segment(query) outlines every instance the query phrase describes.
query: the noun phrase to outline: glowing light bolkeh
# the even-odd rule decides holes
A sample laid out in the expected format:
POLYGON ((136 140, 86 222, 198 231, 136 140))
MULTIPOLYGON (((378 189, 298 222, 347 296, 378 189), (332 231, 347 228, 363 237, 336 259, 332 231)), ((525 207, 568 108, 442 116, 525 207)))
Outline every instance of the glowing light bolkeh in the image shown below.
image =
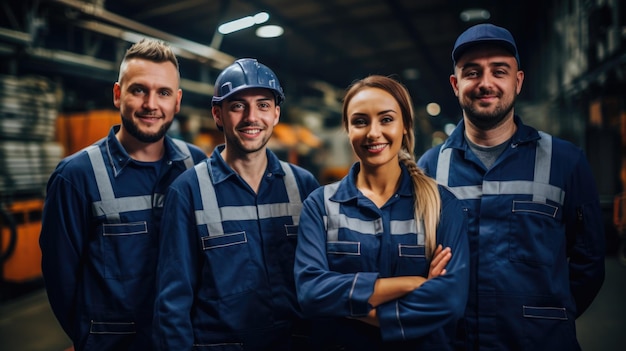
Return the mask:
POLYGON ((257 36, 263 38, 272 38, 280 36, 284 33, 284 29, 280 26, 276 25, 266 25, 258 28, 257 27, 256 34, 257 36))
POLYGON ((447 123, 444 127, 444 131, 446 134, 446 135, 450 136, 456 127, 456 125, 452 123, 447 123))
POLYGON ((459 16, 462 21, 467 22, 471 22, 476 21, 485 20, 490 18, 490 12, 484 9, 476 8, 472 8, 474 9, 468 9, 461 12, 459 16))
POLYGON ((434 117, 438 116, 441 112, 441 108, 439 104, 432 102, 426 105, 426 110, 429 115, 434 117))
POLYGON ((269 14, 265 12, 261 12, 253 16, 248 16, 235 20, 228 22, 223 24, 218 27, 218 32, 222 34, 228 34, 244 29, 251 27, 256 24, 261 24, 267 22, 269 19, 269 14))

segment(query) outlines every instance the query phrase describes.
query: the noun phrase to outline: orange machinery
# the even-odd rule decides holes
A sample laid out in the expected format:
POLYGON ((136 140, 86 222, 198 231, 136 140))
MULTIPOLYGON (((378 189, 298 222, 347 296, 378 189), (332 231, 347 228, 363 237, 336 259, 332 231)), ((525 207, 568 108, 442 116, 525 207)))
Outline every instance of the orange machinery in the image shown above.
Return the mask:
POLYGON ((32 199, 30 200, 16 201, 9 205, 0 207, 0 234, 1 238, 0 242, 1 246, 0 254, 1 272, 0 277, 3 281, 15 283, 24 283, 36 280, 42 277, 41 268, 41 253, 38 242, 41 226, 41 215, 43 208, 43 199, 32 199))

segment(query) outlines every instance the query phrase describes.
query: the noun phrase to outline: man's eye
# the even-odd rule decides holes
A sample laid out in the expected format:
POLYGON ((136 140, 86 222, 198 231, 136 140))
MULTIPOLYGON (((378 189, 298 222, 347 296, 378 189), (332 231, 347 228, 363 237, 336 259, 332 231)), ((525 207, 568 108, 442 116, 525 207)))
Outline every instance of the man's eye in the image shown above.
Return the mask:
POLYGON ((136 94, 140 94, 144 92, 144 89, 139 87, 135 87, 130 89, 131 93, 136 94))

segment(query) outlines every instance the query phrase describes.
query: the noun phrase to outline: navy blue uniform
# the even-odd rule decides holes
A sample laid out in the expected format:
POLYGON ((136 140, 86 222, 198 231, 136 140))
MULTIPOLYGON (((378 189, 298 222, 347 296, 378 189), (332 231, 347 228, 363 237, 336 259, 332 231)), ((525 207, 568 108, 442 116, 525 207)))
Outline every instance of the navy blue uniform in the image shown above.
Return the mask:
POLYGON ((176 177, 196 162, 206 159, 204 152, 198 148, 166 136, 164 140, 165 154, 161 162, 149 164, 132 160, 115 136, 120 126, 111 127, 107 137, 65 159, 59 164, 49 180, 43 215, 40 242, 42 253, 42 269, 50 304, 62 328, 72 340, 76 350, 151 350, 151 334, 157 249, 157 232, 159 228, 165 191, 176 177))
POLYGON ((417 164, 451 190, 462 202, 468 212, 471 267, 470 291, 461 336, 466 346, 472 350, 580 350, 576 337, 575 320, 591 303, 601 287, 604 277, 604 234, 602 216, 595 184, 589 165, 580 149, 569 143, 524 125, 519 117, 515 116, 517 129, 507 148, 499 157, 490 169, 486 169, 470 148, 464 137, 464 123, 460 123, 445 143, 425 153, 417 164))
POLYGON ((466 302, 469 277, 466 217, 454 196, 443 187, 439 188, 442 201, 441 217, 436 236, 436 243, 451 248, 452 257, 446 268, 447 274, 429 280, 417 289, 401 298, 382 304, 375 309, 381 328, 372 327, 353 318, 366 316, 372 308, 368 301, 374 290, 374 283, 379 278, 403 276, 428 276, 430 263, 425 254, 425 235, 421 218, 419 228, 415 220, 413 188, 410 176, 405 166, 401 164, 402 176, 399 190, 380 209, 355 187, 360 164, 356 163, 344 179, 316 190, 305 200, 301 218, 295 268, 298 297, 306 317, 318 319, 314 325, 312 338, 321 350, 394 350, 451 349, 457 320, 462 316, 466 302))
POLYGON ((268 165, 256 194, 225 161, 219 153, 224 149, 223 145, 216 148, 210 158, 180 176, 168 190, 165 208, 168 214, 163 221, 157 284, 158 294, 155 309, 156 336, 158 350, 185 350, 200 349, 223 350, 290 350, 292 333, 301 316, 295 295, 293 264, 302 200, 319 185, 311 173, 299 167, 280 161, 270 150, 266 150, 268 165))

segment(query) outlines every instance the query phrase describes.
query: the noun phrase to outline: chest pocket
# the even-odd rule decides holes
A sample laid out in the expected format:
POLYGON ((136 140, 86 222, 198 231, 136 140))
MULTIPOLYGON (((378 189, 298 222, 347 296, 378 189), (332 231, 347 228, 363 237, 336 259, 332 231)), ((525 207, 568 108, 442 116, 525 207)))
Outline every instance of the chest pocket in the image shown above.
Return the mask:
POLYGON ((528 263, 550 265, 554 262, 561 248, 565 241, 565 236, 561 229, 562 210, 557 206, 545 203, 528 201, 513 201, 512 206, 512 212, 510 216, 509 229, 511 234, 509 238, 509 258, 514 261, 526 262, 528 263))
POLYGON ((346 273, 355 273, 363 270, 362 264, 361 247, 361 242, 337 241, 330 242, 327 242, 326 246, 329 269, 346 273))
POLYGON ((281 244, 274 253, 278 258, 291 263, 289 270, 289 278, 293 281, 293 254, 289 256, 282 255, 285 246, 290 246, 295 251, 295 243, 289 243, 297 237, 299 218, 302 205, 299 191, 295 177, 289 165, 281 161, 281 166, 285 174, 283 178, 289 201, 253 206, 230 206, 220 207, 217 198, 207 163, 203 162, 195 166, 199 186, 202 205, 202 209, 195 212, 197 226, 205 226, 209 235, 201 237, 202 246, 207 265, 207 275, 214 279, 215 292, 220 298, 253 290, 258 287, 261 276, 266 273, 257 271, 265 265, 260 246, 256 244, 249 244, 259 239, 249 237, 245 230, 238 232, 225 232, 223 221, 257 221, 280 217, 291 217, 292 223, 284 224, 284 230, 276 233, 281 244))
MULTIPOLYGON (((449 186, 449 177, 456 173, 450 173, 452 149, 448 148, 442 149, 437 162, 436 179, 438 183, 446 186, 461 200, 472 200, 481 201, 484 195, 498 196, 502 198, 513 198, 508 223, 509 227, 501 229, 509 232, 508 253, 508 258, 513 261, 527 262, 533 264, 552 264, 565 239, 562 229, 562 206, 564 202, 565 192, 560 187, 550 184, 550 180, 552 160, 552 137, 546 133, 538 132, 541 138, 536 141, 533 180, 484 181, 479 185, 460 186, 454 187, 449 186)), ((476 223, 470 219, 470 227, 477 231, 476 223)))
MULTIPOLYGON (((153 239, 149 229, 153 225, 158 225, 158 218, 153 218, 154 213, 153 209, 163 207, 163 196, 159 194, 152 194, 122 197, 116 197, 113 188, 112 182, 105 164, 102 153, 98 145, 91 145, 85 149, 89 157, 94 174, 99 194, 101 200, 92 203, 92 213, 97 218, 103 218, 98 225, 97 233, 102 246, 102 252, 104 264, 104 276, 108 278, 123 279, 134 278, 148 275, 153 270, 156 258, 156 243, 153 239), (142 211, 146 213, 143 220, 126 222, 123 214, 142 211), (156 223, 148 223, 152 220, 156 223)), ((184 146, 184 150, 189 156, 189 149, 184 146)), ((191 166, 186 162, 187 167, 191 166)))
POLYGON ((392 276, 422 274, 428 264, 425 254, 424 242, 425 238, 423 220, 418 223, 414 219, 406 220, 393 220, 389 222, 389 236, 385 236, 382 218, 371 220, 366 220, 350 217, 340 212, 340 204, 330 199, 337 191, 339 182, 324 186, 324 204, 327 214, 324 218, 326 233, 326 252, 330 269, 345 273, 353 273, 365 271, 381 271, 381 250, 385 250, 383 254, 393 256, 383 260, 389 263, 389 271, 392 276), (392 248, 387 254, 387 248, 392 248), (338 236, 341 230, 342 236, 338 236))

